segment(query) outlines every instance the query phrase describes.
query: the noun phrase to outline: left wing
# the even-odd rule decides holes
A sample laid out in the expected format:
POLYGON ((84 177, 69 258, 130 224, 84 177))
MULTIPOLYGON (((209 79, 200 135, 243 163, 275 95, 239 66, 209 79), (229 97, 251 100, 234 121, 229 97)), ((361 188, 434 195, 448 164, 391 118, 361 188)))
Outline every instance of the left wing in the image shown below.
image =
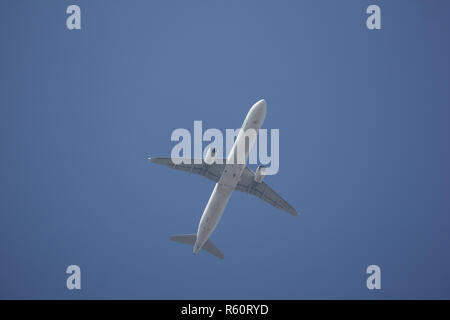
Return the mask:
POLYGON ((240 191, 254 195, 277 208, 281 209, 289 213, 294 216, 298 215, 297 211, 279 195, 274 191, 264 182, 259 183, 254 180, 255 174, 252 170, 247 167, 246 166, 236 188, 236 190, 240 191))
POLYGON ((217 183, 221 176, 225 166, 225 160, 223 159, 222 164, 218 163, 214 163, 210 165, 205 163, 203 159, 198 159, 197 161, 202 163, 196 164, 195 159, 191 159, 185 158, 186 159, 179 158, 176 160, 184 160, 179 164, 174 164, 171 158, 148 158, 149 161, 153 163, 167 166, 174 169, 188 172, 198 174, 207 178, 217 183))

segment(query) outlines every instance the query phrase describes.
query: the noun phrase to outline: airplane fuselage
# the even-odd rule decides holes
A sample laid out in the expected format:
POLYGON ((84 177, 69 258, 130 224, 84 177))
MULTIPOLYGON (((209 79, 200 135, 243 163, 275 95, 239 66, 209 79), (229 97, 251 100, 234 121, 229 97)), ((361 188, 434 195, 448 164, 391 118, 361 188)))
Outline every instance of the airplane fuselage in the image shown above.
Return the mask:
POLYGON ((226 160, 226 164, 222 175, 216 184, 200 220, 193 252, 197 253, 206 242, 216 227, 220 219, 232 193, 238 183, 245 168, 248 155, 257 137, 252 131, 257 133, 263 123, 266 113, 266 104, 265 100, 261 100, 254 104, 248 113, 242 127, 230 152, 226 160))

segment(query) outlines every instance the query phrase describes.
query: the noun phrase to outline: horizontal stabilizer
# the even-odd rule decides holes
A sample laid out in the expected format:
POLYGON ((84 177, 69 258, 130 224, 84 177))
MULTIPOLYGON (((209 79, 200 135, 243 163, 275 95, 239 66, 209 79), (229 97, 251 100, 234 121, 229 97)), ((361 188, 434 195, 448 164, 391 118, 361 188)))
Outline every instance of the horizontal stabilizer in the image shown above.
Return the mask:
MULTIPOLYGON (((174 235, 169 238, 173 241, 191 245, 194 246, 196 241, 197 235, 195 234, 185 234, 183 235, 174 235)), ((224 256, 220 250, 208 239, 206 243, 203 245, 202 249, 219 258, 223 260, 224 256)))
POLYGON ((224 256, 220 250, 208 239, 206 243, 203 245, 202 249, 203 249, 215 256, 219 258, 219 259, 223 259, 224 257, 224 256))
POLYGON ((170 240, 177 242, 188 244, 193 246, 195 244, 196 240, 196 234, 187 234, 183 235, 177 235, 171 236, 170 240))

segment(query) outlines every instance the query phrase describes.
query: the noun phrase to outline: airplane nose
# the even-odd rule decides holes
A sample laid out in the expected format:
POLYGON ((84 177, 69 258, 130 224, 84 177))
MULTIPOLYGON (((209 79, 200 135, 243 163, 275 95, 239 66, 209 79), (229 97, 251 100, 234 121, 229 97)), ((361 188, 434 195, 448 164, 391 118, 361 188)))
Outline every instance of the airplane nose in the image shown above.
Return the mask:
POLYGON ((250 112, 256 114, 264 115, 265 116, 267 108, 267 104, 265 100, 263 99, 261 100, 260 100, 253 105, 250 112))
POLYGON ((252 106, 251 111, 252 114, 257 115, 258 118, 263 119, 264 119, 266 114, 267 108, 267 104, 265 100, 266 99, 261 99, 252 106))
POLYGON ((266 99, 262 99, 258 101, 255 105, 255 107, 256 107, 260 110, 266 110, 267 106, 267 104, 265 100, 266 99))

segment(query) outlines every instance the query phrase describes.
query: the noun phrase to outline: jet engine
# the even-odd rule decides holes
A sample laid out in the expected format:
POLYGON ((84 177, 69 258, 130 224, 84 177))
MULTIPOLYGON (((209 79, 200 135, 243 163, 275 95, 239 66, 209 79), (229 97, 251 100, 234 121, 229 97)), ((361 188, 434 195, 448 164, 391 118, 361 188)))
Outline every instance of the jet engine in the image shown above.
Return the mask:
POLYGON ((216 148, 208 148, 204 161, 209 165, 213 164, 213 163, 215 160, 217 153, 217 152, 216 148))
POLYGON ((266 167, 262 165, 259 165, 256 170, 254 179, 257 183, 261 183, 263 181, 265 174, 266 167))

